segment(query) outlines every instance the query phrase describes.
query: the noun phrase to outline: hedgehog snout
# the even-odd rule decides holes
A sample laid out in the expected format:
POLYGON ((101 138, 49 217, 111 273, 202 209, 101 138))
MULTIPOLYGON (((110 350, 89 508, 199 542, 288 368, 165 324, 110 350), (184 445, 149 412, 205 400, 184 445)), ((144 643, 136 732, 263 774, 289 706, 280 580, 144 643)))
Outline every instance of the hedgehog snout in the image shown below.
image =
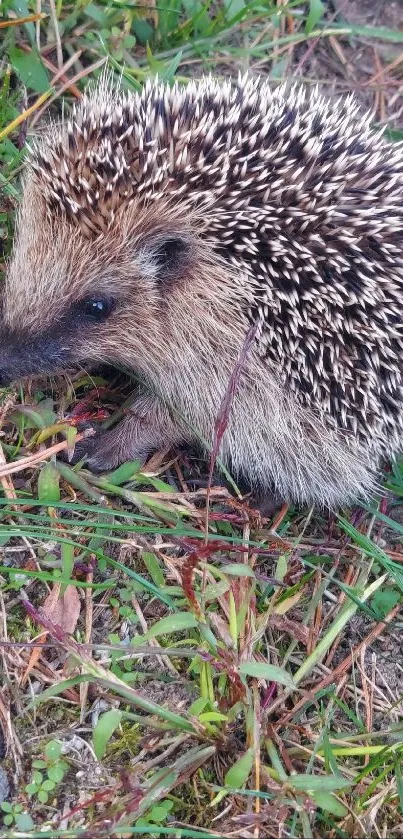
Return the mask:
POLYGON ((64 369, 72 364, 72 354, 70 348, 57 337, 49 336, 35 336, 13 333, 7 329, 3 329, 0 333, 0 387, 4 387, 15 381, 28 376, 54 373, 58 370, 64 369))

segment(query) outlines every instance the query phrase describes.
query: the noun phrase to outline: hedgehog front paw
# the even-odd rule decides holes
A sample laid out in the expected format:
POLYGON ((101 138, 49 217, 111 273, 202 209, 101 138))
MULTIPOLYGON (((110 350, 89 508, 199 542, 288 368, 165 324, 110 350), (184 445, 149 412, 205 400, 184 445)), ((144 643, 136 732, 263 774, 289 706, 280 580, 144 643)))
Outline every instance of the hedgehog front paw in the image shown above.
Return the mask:
POLYGON ((76 446, 73 459, 75 463, 84 458, 86 463, 90 470, 95 472, 110 471, 126 461, 137 460, 144 462, 153 451, 179 444, 185 441, 186 437, 173 421, 165 407, 153 397, 143 396, 135 402, 131 410, 113 429, 98 431, 94 436, 79 442, 76 446))
POLYGON ((125 461, 132 460, 139 460, 143 462, 146 459, 148 452, 144 450, 140 451, 128 450, 123 441, 122 436, 114 431, 98 431, 95 435, 76 444, 73 456, 69 463, 75 464, 83 460, 90 471, 97 473, 110 471, 116 468, 125 461))

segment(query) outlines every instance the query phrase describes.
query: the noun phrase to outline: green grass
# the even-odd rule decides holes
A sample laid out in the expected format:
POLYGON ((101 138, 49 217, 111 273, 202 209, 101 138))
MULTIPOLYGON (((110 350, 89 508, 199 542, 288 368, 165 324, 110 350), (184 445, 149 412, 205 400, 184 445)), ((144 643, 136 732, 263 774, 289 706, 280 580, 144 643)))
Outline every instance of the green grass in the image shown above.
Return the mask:
MULTIPOLYGON (((390 833, 403 821, 400 630, 403 583, 402 523, 403 467, 398 465, 384 478, 389 495, 370 509, 341 510, 340 518, 289 509, 275 527, 222 487, 212 489, 207 520, 205 490, 187 491, 192 471, 185 457, 168 465, 155 459, 143 474, 136 463, 101 477, 57 461, 48 448, 67 436, 71 444, 75 431, 58 421, 93 391, 93 380, 79 374, 72 384, 41 382, 41 391, 2 391, 0 409, 4 465, 0 465, 0 547, 1 671, 0 704, 6 755, 1 765, 13 786, 0 811, 0 830, 3 837, 153 836, 194 837, 340 837, 390 833), (384 645, 389 646, 392 667, 385 666, 384 645), (18 463, 41 450, 42 460, 18 463)), ((71 1, 40 5, 41 20, 17 21, 38 14, 36 2, 3 0, 0 34, 0 260, 3 271, 11 249, 26 135, 36 131, 38 117, 58 117, 63 96, 66 109, 106 61, 127 86, 139 86, 150 74, 186 80, 207 70, 223 76, 249 68, 278 79, 330 83, 325 61, 340 61, 331 79, 341 91, 348 89, 342 57, 353 61, 358 44, 400 43, 402 32, 349 23, 330 15, 322 3, 167 0, 157 3, 71 1)), ((110 388, 105 402, 110 410, 127 396, 119 381, 95 381, 110 388)), ((402 128, 395 121, 390 130, 399 138, 402 128)))

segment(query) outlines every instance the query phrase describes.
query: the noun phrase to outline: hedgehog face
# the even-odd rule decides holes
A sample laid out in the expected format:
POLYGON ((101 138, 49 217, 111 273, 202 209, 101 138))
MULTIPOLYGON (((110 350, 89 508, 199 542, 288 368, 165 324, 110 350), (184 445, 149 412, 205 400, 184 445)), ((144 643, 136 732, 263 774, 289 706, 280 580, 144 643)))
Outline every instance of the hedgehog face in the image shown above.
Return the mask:
POLYGON ((169 299, 177 285, 190 272, 193 256, 193 243, 189 232, 172 220, 162 227, 152 212, 132 207, 130 212, 126 210, 104 234, 89 238, 69 220, 50 212, 32 179, 25 184, 24 199, 19 220, 15 249, 8 273, 0 333, 0 382, 4 384, 27 375, 52 374, 69 367, 91 363, 116 363, 145 374, 157 363, 158 347, 163 347, 168 339, 167 316, 169 299))

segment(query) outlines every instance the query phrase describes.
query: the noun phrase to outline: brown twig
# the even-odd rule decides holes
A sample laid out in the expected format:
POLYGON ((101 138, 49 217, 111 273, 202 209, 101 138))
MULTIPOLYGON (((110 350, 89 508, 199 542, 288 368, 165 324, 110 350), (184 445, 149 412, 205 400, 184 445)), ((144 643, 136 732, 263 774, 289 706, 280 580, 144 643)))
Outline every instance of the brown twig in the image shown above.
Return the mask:
MULTIPOLYGON (((42 462, 59 453, 67 449, 68 445, 67 441, 64 440, 49 447, 33 455, 25 457, 14 463, 7 463, 0 467, 0 478, 23 471, 28 468, 33 468, 42 462)), ((84 432, 76 435, 76 443, 95 433, 89 429, 84 432)))

